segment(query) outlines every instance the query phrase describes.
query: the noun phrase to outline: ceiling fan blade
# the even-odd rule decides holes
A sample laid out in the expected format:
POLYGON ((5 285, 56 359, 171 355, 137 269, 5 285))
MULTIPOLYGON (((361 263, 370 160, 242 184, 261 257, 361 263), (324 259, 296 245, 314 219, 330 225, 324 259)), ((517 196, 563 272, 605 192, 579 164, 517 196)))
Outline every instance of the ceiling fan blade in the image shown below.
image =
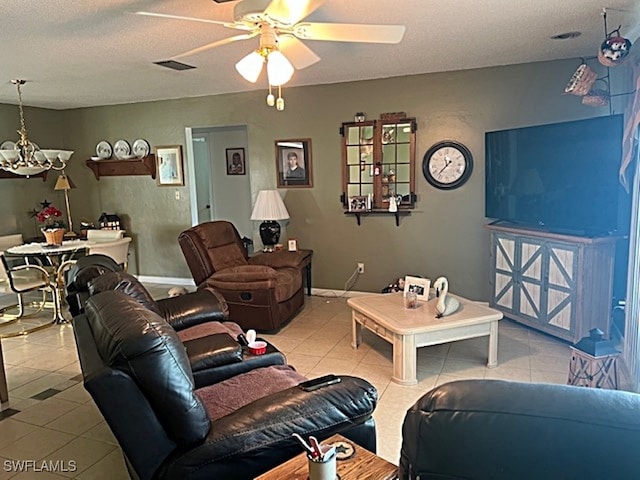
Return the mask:
POLYGON ((314 52, 301 41, 292 35, 279 35, 278 40, 279 50, 286 56, 297 70, 305 68, 319 61, 321 59, 314 52))
POLYGON ((212 24, 224 26, 229 28, 233 28, 245 30, 251 30, 251 27, 242 24, 238 24, 231 22, 226 22, 215 20, 192 17, 181 16, 175 15, 158 13, 142 11, 136 11, 135 14, 137 15, 170 19, 192 21, 212 24))
POLYGON ((252 38, 258 35, 259 31, 255 31, 246 34, 242 34, 230 37, 207 44, 193 49, 179 54, 171 57, 173 59, 177 59, 189 56, 220 46, 235 42, 236 41, 244 40, 252 38))
POLYGON ((286 25, 293 25, 309 15, 323 4, 325 0, 272 0, 264 12, 267 16, 280 22, 286 25))
POLYGON ((293 32, 296 37, 303 39, 354 42, 377 43, 398 43, 402 40, 405 30, 405 26, 399 25, 378 25, 335 23, 312 23, 306 22, 297 24, 293 28, 293 32))

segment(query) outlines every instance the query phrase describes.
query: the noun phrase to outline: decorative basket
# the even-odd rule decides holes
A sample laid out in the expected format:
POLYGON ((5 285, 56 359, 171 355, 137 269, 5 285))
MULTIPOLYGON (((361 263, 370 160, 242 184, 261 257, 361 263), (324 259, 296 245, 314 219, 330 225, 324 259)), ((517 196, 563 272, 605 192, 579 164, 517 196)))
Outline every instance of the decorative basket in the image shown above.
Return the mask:
POLYGON ((55 228, 57 229, 42 230, 48 245, 62 245, 63 240, 65 232, 65 229, 61 228, 55 228))
POLYGON ((579 96, 583 96, 587 94, 596 80, 597 75, 587 64, 583 63, 577 68, 564 90, 565 93, 579 96))

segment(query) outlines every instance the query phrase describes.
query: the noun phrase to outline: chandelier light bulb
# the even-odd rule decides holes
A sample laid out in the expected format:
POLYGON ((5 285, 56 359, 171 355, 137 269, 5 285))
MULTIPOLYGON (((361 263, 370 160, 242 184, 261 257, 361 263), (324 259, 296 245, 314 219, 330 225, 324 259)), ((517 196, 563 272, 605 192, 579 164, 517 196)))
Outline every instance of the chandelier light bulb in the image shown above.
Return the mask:
POLYGON ((278 97, 276 101, 276 109, 279 111, 283 111, 285 108, 285 103, 283 98, 282 97, 278 97))
POLYGON ((236 63, 235 67, 239 74, 248 81, 252 83, 256 82, 262 70, 264 62, 264 57, 257 51, 253 51, 236 63))
POLYGON ((266 98, 266 101, 267 105, 271 107, 275 105, 275 96, 271 93, 269 93, 266 98))
POLYGON ((279 86, 286 84, 291 78, 294 72, 294 68, 286 57, 278 50, 274 50, 267 55, 267 72, 270 85, 279 86))

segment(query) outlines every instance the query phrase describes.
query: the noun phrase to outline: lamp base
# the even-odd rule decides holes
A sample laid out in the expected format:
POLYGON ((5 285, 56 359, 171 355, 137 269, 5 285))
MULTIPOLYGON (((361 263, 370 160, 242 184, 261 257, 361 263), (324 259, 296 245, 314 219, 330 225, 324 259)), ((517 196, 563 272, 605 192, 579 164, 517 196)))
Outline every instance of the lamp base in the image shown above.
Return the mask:
POLYGON ((264 246, 263 252, 273 252, 278 241, 280 237, 281 228, 278 222, 273 220, 265 220, 260 224, 259 231, 262 242, 264 246))

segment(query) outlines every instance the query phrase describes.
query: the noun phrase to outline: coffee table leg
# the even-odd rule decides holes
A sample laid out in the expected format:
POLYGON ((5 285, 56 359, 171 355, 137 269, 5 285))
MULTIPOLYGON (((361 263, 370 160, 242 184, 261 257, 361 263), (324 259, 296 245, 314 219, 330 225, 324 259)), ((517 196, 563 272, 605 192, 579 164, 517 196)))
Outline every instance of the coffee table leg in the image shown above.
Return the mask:
POLYGON ((394 334, 393 343, 393 371, 392 380, 396 383, 402 385, 413 385, 417 384, 416 368, 417 356, 417 350, 416 346, 415 335, 404 335, 394 334))
POLYGON ((488 362, 487 366, 490 368, 493 368, 497 366, 498 334, 498 321, 492 321, 490 325, 489 346, 488 358, 488 362))
POLYGON ((351 344, 354 349, 357 349, 362 342, 362 326, 355 318, 355 312, 352 312, 352 342, 351 344))

